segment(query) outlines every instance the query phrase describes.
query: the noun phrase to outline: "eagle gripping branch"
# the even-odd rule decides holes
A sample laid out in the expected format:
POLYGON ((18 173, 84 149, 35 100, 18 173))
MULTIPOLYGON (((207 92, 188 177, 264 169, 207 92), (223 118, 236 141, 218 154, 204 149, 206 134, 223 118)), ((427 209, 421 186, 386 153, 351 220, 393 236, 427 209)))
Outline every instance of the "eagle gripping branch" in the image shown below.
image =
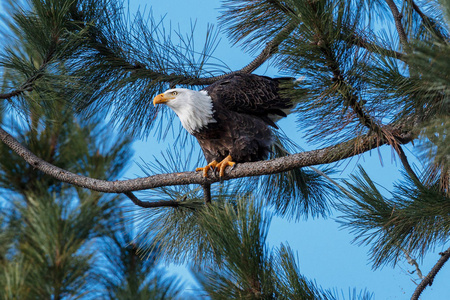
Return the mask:
MULTIPOLYGON (((173 203, 155 204, 138 200, 131 192, 165 186, 196 184, 205 186, 222 180, 279 173, 302 167, 331 163, 363 153, 387 143, 373 135, 360 137, 332 146, 265 161, 237 164, 234 169, 227 171, 222 179, 217 176, 204 177, 198 172, 188 172, 164 174, 160 174, 147 177, 125 180, 109 181, 92 178, 76 174, 60 168, 49 163, 38 157, 8 133, 0 126, 0 140, 36 169, 60 181, 96 191, 108 193, 124 193, 137 205, 145 207, 178 206, 173 203)), ((414 138, 409 132, 397 137, 403 145, 409 142, 414 138)))

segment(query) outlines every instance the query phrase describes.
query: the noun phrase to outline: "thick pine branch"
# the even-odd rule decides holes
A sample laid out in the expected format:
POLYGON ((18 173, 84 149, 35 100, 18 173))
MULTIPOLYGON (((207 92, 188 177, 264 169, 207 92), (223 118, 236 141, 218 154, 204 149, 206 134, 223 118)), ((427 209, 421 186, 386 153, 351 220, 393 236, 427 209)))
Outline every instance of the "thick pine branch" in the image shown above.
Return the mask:
MULTIPOLYGON (((32 166, 38 170, 60 181, 82 187, 101 192, 114 193, 124 193, 133 191, 142 190, 165 186, 196 184, 203 185, 221 181, 221 179, 211 174, 209 178, 204 178, 200 172, 189 172, 162 174, 146 177, 127 180, 108 181, 91 178, 73 173, 53 165, 41 159, 21 144, 13 137, 0 127, 0 140, 32 166)), ((363 153, 387 143, 387 141, 382 139, 375 135, 362 136, 352 140, 328 147, 265 161, 238 164, 233 170, 228 170, 225 176, 222 180, 279 173, 302 167, 316 165, 332 163, 347 158, 363 153)), ((395 136, 400 143, 409 143, 413 138, 410 132, 395 136)), ((392 132, 393 136, 400 129, 393 130, 392 132)))
MULTIPOLYGON (((384 138, 396 151, 405 169, 413 179, 419 182, 420 181, 411 167, 403 150, 390 130, 385 129, 389 127, 384 127, 376 121, 374 117, 369 114, 364 108, 360 101, 358 101, 358 96, 353 92, 353 88, 348 84, 343 75, 338 62, 335 58, 334 54, 329 46, 325 44, 322 50, 322 52, 328 62, 328 66, 333 75, 333 79, 336 83, 339 91, 347 105, 351 107, 353 111, 359 119, 360 123, 371 131, 384 138)), ((324 39, 320 31, 318 33, 321 41, 324 43, 324 39)))

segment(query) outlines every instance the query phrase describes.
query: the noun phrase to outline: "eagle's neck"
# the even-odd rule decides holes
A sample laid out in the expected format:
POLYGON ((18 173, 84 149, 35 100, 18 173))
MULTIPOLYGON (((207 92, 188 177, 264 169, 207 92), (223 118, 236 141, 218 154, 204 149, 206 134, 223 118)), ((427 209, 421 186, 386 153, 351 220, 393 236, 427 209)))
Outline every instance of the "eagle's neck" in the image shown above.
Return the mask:
POLYGON ((216 121, 213 117, 214 110, 213 109, 213 103, 211 98, 206 91, 197 91, 189 90, 189 93, 186 93, 184 97, 180 103, 176 105, 172 105, 171 107, 178 116, 183 126, 188 132, 192 134, 199 131, 210 123, 216 123, 216 121))

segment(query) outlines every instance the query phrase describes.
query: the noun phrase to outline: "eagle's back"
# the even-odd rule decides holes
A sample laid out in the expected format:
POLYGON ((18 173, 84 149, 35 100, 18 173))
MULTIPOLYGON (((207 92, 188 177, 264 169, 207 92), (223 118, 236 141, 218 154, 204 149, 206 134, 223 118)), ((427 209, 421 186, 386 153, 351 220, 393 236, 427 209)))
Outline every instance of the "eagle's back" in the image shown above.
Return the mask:
POLYGON ((212 84, 203 90, 206 90, 212 99, 215 106, 219 106, 232 111, 257 116, 273 127, 277 128, 274 122, 270 119, 269 115, 277 115, 282 117, 286 116, 285 110, 291 109, 292 105, 291 100, 280 96, 280 81, 287 80, 291 80, 291 78, 283 78, 273 79, 269 77, 250 74, 242 74, 238 73, 229 76, 212 84))

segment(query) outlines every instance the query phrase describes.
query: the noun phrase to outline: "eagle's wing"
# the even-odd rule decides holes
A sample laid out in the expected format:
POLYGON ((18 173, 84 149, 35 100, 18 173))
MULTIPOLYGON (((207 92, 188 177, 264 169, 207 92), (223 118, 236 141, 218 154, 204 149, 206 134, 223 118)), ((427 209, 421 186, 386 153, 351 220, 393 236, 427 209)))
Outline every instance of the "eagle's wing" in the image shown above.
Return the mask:
POLYGON ((291 109, 292 105, 288 99, 280 97, 279 92, 279 81, 287 78, 273 79, 268 77, 251 74, 241 74, 237 73, 229 76, 212 84, 203 90, 206 90, 212 99, 215 107, 219 109, 223 108, 238 112, 257 116, 261 118, 268 124, 277 128, 274 122, 269 116, 273 115, 277 115, 284 118, 286 114, 283 110, 291 109))

